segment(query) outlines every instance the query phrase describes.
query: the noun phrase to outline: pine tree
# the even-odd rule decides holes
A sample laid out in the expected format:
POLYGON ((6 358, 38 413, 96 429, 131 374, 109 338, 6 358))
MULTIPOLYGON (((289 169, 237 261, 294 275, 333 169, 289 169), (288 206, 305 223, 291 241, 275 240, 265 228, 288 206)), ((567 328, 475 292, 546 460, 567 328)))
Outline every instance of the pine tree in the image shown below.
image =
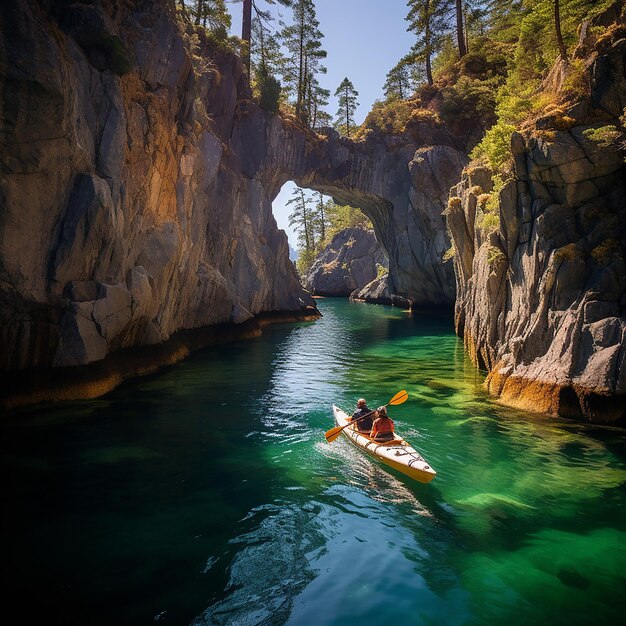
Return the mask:
POLYGON ((350 130, 354 125, 354 115, 358 104, 357 99, 358 93, 349 79, 346 76, 335 92, 334 96, 338 97, 338 104, 339 108, 336 115, 336 126, 340 129, 345 131, 346 136, 350 137, 350 130))
POLYGON ((190 0, 182 1, 180 3, 182 15, 192 21, 197 26, 202 26, 218 33, 222 37, 226 37, 231 24, 231 17, 227 10, 225 0, 190 0))
MULTIPOLYGON (((253 33, 253 10, 257 18, 269 21, 272 18, 268 12, 259 8, 256 0, 243 0, 242 21, 242 39, 244 46, 242 54, 242 58, 247 69, 250 71, 252 42, 253 33)), ((264 0, 266 3, 272 5, 276 4, 276 1, 284 6, 291 6, 292 0, 264 0)))
POLYGON ((407 5, 409 9, 406 19, 409 23, 407 30, 414 33, 416 37, 416 42, 412 48, 411 54, 416 62, 425 62, 427 85, 433 85, 432 64, 432 56, 440 49, 446 29, 446 16, 448 12, 448 0, 408 0, 407 5))
POLYGON ((305 123, 309 123, 309 109, 307 105, 307 98, 312 92, 312 79, 319 73, 323 73, 327 70, 321 64, 321 59, 325 58, 327 54, 321 47, 322 34, 316 16, 313 0, 293 0, 294 23, 288 26, 284 26, 280 34, 282 42, 290 54, 290 63, 284 68, 283 79, 287 88, 295 97, 295 113, 298 120, 305 123))
POLYGON ((329 104, 330 91, 321 87, 319 83, 315 77, 311 77, 309 85, 309 94, 307 98, 307 103, 308 117, 311 129, 316 129, 329 124, 332 119, 330 115, 322 108, 329 104))
POLYGON ((330 223, 327 208, 332 201, 331 199, 326 200, 321 192, 317 192, 314 216, 314 225, 317 235, 318 247, 320 248, 326 243, 327 233, 330 223))
POLYGON ((285 63, 285 59, 281 52, 277 36, 270 30, 271 16, 268 12, 257 11, 252 20, 252 28, 251 71, 258 92, 261 108, 273 112, 278 112, 282 89, 281 85, 276 77, 280 74, 285 63))
POLYGON ((386 77, 386 81, 384 87, 385 98, 389 101, 394 100, 403 100, 408 98, 415 89, 415 85, 410 68, 411 60, 405 57, 389 71, 386 77))
POLYGON ((315 251, 316 239, 314 213, 310 206, 311 200, 305 194, 303 189, 296 187, 293 192, 291 199, 286 202, 287 206, 293 205, 293 209, 289 216, 289 226, 294 227, 298 235, 298 239, 302 252, 309 256, 315 251))

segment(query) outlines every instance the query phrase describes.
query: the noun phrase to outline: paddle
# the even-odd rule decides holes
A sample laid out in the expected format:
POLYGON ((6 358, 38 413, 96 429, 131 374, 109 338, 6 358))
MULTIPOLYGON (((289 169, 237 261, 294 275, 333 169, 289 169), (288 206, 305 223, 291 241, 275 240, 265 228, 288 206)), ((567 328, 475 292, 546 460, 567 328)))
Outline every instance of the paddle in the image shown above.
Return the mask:
MULTIPOLYGON (((352 421, 344 426, 338 426, 331 429, 326 432, 325 435, 326 440, 330 443, 338 438, 343 429, 376 412, 376 410, 374 410, 352 421)), ((391 400, 384 406, 393 405, 398 405, 404 403, 408 398, 408 394, 406 390, 402 390, 393 396, 391 400)))

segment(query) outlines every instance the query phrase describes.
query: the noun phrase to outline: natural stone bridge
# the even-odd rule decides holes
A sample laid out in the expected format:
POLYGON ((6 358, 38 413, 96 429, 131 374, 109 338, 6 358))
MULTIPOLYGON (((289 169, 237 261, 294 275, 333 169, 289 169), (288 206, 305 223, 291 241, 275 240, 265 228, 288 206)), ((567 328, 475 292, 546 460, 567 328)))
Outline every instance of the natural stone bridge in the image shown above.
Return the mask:
POLYGON ((454 302, 454 276, 452 264, 443 265, 442 257, 449 245, 442 211, 446 206, 450 187, 457 182, 467 158, 453 147, 451 137, 444 131, 422 123, 413 137, 375 136, 363 142, 353 142, 328 129, 324 137, 303 131, 279 118, 267 116, 251 104, 232 134, 232 140, 238 154, 244 155, 241 168, 244 176, 259 181, 266 194, 265 202, 271 202, 287 180, 294 180, 298 185, 332 196, 337 203, 360 208, 373 222, 375 233, 389 260, 389 291, 416 305, 450 304, 454 302))

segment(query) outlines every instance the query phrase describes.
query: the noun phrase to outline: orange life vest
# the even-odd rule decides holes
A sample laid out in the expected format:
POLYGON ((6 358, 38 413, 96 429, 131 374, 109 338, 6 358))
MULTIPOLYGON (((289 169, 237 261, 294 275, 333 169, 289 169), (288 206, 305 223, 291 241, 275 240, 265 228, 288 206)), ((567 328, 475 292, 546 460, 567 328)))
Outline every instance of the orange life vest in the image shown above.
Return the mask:
POLYGON ((378 435, 384 435, 389 436, 394 430, 394 423, 390 418, 386 417, 379 417, 374 421, 372 429, 371 436, 375 437, 378 435))

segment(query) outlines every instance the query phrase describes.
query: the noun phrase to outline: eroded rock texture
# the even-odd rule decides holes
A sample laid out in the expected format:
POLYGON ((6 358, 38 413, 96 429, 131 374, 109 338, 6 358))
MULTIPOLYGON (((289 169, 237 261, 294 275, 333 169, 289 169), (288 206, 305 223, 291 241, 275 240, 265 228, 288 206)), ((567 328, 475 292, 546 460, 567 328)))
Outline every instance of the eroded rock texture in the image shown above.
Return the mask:
POLYGON ((251 99, 247 77, 237 56, 216 51, 201 40, 199 53, 209 60, 194 64, 176 23, 172 0, 78 2, 18 0, 0 6, 0 91, 2 95, 0 185, 0 368, 14 370, 39 366, 76 366, 96 361, 124 347, 160 343, 179 331, 227 322, 239 323, 263 311, 299 311, 314 304, 299 284, 288 254, 286 235, 277 229, 270 205, 286 180, 329 193, 340 201, 362 208, 371 218, 389 259, 391 290, 413 302, 452 302, 455 293, 452 272, 440 265, 441 254, 448 246, 441 210, 448 188, 456 181, 465 161, 444 131, 424 125, 418 138, 378 137, 356 145, 331 133, 323 138, 263 111, 251 99))
POLYGON ((475 363, 489 370, 487 388, 511 405, 554 415, 582 416, 597 421, 617 421, 626 419, 626 216, 624 155, 618 144, 599 139, 609 129, 614 137, 626 102, 624 76, 626 41, 621 39, 590 62, 591 101, 574 107, 567 114, 578 123, 568 131, 550 129, 550 119, 537 124, 549 130, 525 136, 514 134, 511 146, 515 161, 514 178, 499 192, 499 230, 484 229, 481 194, 491 191, 491 172, 481 168, 465 171, 460 183, 452 189, 447 218, 456 251, 455 262, 457 282, 456 324, 475 363), (603 119, 595 124, 584 123, 591 119, 603 119))
POLYGON ((230 135, 237 135, 241 101, 250 95, 238 58, 220 55, 203 73, 194 71, 168 3, 42 3, 21 1, 2 4, 0 46, 0 90, 3 99, 0 198, 0 368, 17 369, 40 365, 67 366, 93 362, 123 347, 161 342, 179 330, 232 321, 238 323, 264 311, 298 311, 314 303, 301 287, 288 255, 286 235, 278 230, 262 182, 246 173, 250 150, 234 152, 230 135))
POLYGON ((361 227, 356 227, 343 230, 336 234, 312 266, 304 281, 305 288, 313 295, 326 296, 347 297, 355 290, 362 288, 376 278, 378 273, 378 266, 387 267, 387 261, 372 231, 361 227))

